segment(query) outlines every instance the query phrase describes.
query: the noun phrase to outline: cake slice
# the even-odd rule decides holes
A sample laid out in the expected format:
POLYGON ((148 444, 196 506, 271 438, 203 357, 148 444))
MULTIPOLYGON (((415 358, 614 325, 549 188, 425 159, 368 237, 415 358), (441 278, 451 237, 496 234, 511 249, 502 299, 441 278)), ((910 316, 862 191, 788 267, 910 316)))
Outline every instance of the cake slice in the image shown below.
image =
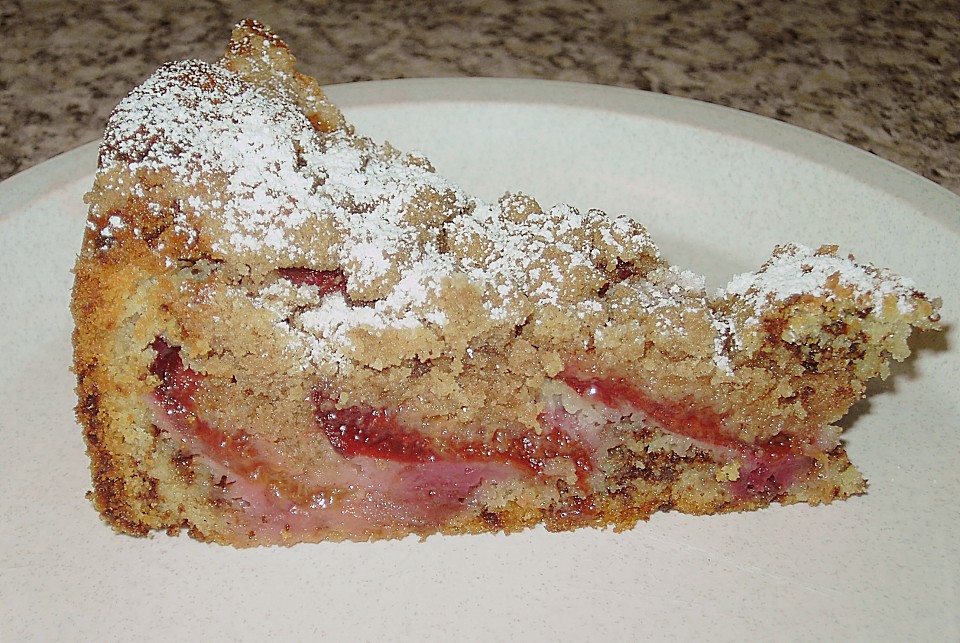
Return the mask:
POLYGON ((937 304, 904 279, 844 256, 834 247, 783 246, 755 273, 739 276, 720 292, 707 292, 701 278, 667 264, 642 226, 630 218, 560 206, 544 209, 531 197, 510 193, 494 204, 475 199, 435 173, 426 159, 358 136, 311 78, 298 74, 288 48, 262 25, 248 20, 237 27, 225 56, 214 65, 195 61, 167 64, 121 102, 110 118, 103 140, 72 300, 78 407, 91 461, 94 505, 112 526, 129 534, 185 530, 198 539, 240 546, 517 530, 540 524, 551 530, 609 526, 625 530, 663 509, 702 514, 758 509, 773 503, 824 503, 864 492, 865 481, 847 458, 835 423, 863 393, 868 379, 888 374, 888 360, 906 358, 911 331, 937 328, 937 304))

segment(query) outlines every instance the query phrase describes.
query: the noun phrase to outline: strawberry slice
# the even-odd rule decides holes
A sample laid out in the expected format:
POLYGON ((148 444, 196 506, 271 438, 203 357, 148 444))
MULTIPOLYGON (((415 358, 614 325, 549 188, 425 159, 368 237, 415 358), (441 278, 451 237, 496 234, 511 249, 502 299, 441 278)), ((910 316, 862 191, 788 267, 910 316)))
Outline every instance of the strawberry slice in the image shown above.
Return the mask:
POLYGON ((740 499, 756 497, 773 498, 814 467, 814 460, 802 453, 801 446, 788 436, 779 435, 758 444, 748 444, 738 440, 723 430, 724 416, 690 401, 666 402, 656 399, 622 379, 604 379, 580 375, 576 370, 568 368, 557 377, 579 395, 611 408, 627 413, 639 411, 656 426, 672 434, 692 439, 700 446, 712 452, 719 457, 731 453, 742 462, 738 479, 727 483, 732 492, 740 499))
POLYGON ((312 285, 318 288, 320 297, 335 292, 346 292, 347 277, 342 270, 320 271, 307 268, 294 268, 279 268, 276 273, 296 286, 305 285, 312 285))

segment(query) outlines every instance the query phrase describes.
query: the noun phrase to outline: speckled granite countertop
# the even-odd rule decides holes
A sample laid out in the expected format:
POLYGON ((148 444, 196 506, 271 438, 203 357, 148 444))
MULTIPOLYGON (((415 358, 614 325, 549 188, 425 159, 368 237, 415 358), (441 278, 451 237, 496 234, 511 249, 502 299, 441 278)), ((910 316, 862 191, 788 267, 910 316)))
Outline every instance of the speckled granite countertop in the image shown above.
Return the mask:
POLYGON ((922 2, 850 2, 831 0, 729 2, 626 0, 478 0, 411 3, 402 1, 273 3, 264 0, 195 2, 116 0, 63 3, 50 0, 3 0, 0 11, 0 179, 99 137, 109 111, 130 89, 166 60, 188 58, 216 59, 232 26, 241 17, 255 17, 271 25, 292 47, 304 69, 325 84, 404 77, 496 76, 572 80, 650 90, 734 107, 778 119, 840 139, 893 161, 960 194, 960 5, 957 0, 922 2))

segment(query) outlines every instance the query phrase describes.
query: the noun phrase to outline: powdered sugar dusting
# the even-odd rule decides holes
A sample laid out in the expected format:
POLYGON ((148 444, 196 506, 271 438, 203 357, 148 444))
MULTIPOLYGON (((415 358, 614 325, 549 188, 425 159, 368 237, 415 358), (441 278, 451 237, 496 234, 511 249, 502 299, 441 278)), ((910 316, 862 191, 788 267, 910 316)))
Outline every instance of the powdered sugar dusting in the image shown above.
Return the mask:
MULTIPOLYGON (((317 344, 317 359, 343 355, 350 328, 406 328, 447 323, 447 314, 436 301, 446 280, 460 274, 482 291, 489 316, 509 324, 520 323, 534 308, 563 305, 596 292, 606 280, 602 265, 658 254, 644 230, 624 217, 610 217, 594 212, 584 214, 566 206, 522 212, 523 198, 513 197, 492 205, 469 197, 430 170, 423 161, 341 130, 320 133, 296 104, 292 93, 258 87, 222 66, 188 61, 165 65, 119 105, 110 119, 101 153, 101 175, 118 166, 132 171, 165 170, 192 195, 175 208, 174 228, 184 228, 189 244, 199 241, 195 230, 204 229, 214 253, 251 263, 267 261, 276 267, 304 267, 320 270, 340 270, 347 276, 347 296, 328 296, 318 305, 291 317, 290 311, 278 311, 278 323, 292 324, 317 344)), ((271 307, 277 300, 264 292, 262 306, 271 307)), ((100 235, 111 236, 111 227, 105 225, 100 235)))
POLYGON ((909 280, 886 271, 857 263, 850 258, 842 257, 834 253, 835 248, 816 251, 798 244, 790 244, 777 249, 772 258, 757 273, 746 273, 733 278, 721 295, 731 295, 747 298, 756 309, 762 310, 774 302, 781 302, 800 295, 835 298, 839 289, 849 289, 854 297, 868 297, 874 306, 880 308, 888 296, 895 297, 900 313, 907 313, 912 309, 915 290, 914 284, 909 280))

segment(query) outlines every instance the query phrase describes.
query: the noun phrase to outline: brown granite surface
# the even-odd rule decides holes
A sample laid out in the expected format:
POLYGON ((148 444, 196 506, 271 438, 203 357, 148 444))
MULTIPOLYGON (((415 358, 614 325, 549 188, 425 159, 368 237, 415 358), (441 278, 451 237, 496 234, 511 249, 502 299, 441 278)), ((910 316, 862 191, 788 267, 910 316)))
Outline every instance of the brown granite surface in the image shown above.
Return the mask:
POLYGON ((299 56, 302 68, 327 84, 402 77, 494 76, 573 80, 638 88, 717 103, 775 118, 840 139, 893 161, 960 194, 960 1, 856 2, 829 0, 731 2, 595 0, 512 0, 315 2, 217 1, 200 2, 115 0, 63 2, 47 0, 0 0, 0 179, 98 137, 109 111, 125 93, 166 60, 193 57, 214 60, 224 45, 231 25, 242 17, 257 17, 277 30, 299 56))

